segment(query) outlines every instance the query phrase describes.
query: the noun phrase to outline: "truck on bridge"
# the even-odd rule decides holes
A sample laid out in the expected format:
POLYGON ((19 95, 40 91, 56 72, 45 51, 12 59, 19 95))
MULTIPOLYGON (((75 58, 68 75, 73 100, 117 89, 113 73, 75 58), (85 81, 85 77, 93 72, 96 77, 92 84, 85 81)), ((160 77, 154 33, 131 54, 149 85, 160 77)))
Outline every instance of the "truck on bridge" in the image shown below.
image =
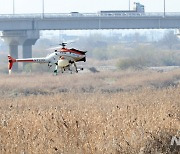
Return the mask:
POLYGON ((139 3, 134 2, 134 5, 133 10, 107 10, 98 12, 101 14, 99 15, 106 16, 110 16, 123 15, 121 16, 128 15, 140 15, 144 14, 145 10, 144 7, 145 6, 139 3))

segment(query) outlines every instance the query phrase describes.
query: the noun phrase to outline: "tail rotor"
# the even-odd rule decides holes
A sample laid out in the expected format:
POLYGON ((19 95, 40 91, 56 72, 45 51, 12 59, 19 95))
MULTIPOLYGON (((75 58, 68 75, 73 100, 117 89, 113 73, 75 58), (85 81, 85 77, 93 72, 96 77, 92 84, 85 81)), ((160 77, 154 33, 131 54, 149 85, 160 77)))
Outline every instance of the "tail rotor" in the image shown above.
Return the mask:
POLYGON ((13 68, 13 63, 16 62, 16 59, 12 58, 9 54, 8 57, 8 64, 9 74, 11 74, 12 66, 13 68))

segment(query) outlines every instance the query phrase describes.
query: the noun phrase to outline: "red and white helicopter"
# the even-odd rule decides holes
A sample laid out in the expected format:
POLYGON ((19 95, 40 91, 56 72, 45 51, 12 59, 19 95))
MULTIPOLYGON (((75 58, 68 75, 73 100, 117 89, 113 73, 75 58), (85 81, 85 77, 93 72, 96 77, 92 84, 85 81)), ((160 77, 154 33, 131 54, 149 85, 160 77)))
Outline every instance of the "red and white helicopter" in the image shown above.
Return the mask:
POLYGON ((82 61, 86 62, 86 52, 88 51, 82 51, 72 48, 70 49, 66 48, 66 44, 68 43, 62 43, 58 45, 61 45, 62 47, 63 48, 58 47, 54 48, 54 52, 50 54, 45 57, 41 58, 33 58, 19 59, 15 59, 9 55, 8 56, 8 64, 9 74, 11 74, 11 70, 13 66, 13 63, 18 62, 23 62, 40 63, 48 63, 48 67, 50 68, 53 64, 55 65, 54 74, 57 75, 58 71, 58 65, 60 68, 62 73, 66 71, 70 71, 72 73, 71 65, 72 67, 74 64, 75 72, 78 73, 78 71, 83 70, 83 68, 77 68, 76 63, 77 62, 82 61))

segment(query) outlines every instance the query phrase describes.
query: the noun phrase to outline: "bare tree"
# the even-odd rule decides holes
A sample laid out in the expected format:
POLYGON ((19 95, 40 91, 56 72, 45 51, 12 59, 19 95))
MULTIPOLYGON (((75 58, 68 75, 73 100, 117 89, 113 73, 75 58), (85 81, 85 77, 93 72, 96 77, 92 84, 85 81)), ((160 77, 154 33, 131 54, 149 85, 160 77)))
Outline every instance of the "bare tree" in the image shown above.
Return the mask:
POLYGON ((167 32, 165 35, 164 33, 164 37, 160 40, 160 44, 164 46, 166 46, 170 49, 172 49, 174 45, 178 44, 179 42, 177 35, 175 35, 173 31, 171 31, 167 32))

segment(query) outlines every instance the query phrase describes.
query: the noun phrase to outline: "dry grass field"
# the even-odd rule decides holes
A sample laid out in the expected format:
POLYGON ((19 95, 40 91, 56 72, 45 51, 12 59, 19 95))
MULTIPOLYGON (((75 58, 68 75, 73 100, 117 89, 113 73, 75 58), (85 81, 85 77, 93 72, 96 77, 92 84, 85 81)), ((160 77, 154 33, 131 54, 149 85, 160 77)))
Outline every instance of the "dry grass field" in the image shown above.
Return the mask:
POLYGON ((133 71, 111 72, 111 71, 96 73, 68 74, 53 76, 50 74, 15 74, 11 76, 5 75, 0 75, 0 153, 5 154, 29 154, 33 153, 42 154, 52 154, 56 153, 61 154, 112 154, 127 154, 170 153, 179 154, 180 147, 176 145, 170 145, 172 136, 180 136, 180 69, 167 72, 159 72, 147 70, 145 71, 133 71))

